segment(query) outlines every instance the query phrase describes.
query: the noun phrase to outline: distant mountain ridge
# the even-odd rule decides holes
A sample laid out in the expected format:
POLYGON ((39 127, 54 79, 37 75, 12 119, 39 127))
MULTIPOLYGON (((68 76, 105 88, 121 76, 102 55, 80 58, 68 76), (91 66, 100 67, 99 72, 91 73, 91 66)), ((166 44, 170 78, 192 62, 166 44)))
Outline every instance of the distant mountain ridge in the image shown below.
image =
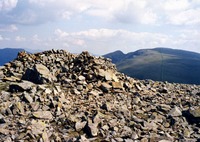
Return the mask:
POLYGON ((25 50, 21 48, 3 48, 5 49, 0 49, 0 66, 4 65, 4 64, 9 62, 13 60, 17 57, 18 52, 23 51, 25 50))
POLYGON ((158 81, 165 81, 178 83, 195 84, 200 84, 200 74, 199 76, 200 68, 200 54, 198 53, 182 50, 166 48, 155 48, 153 49, 143 49, 132 52, 125 54, 121 51, 117 51, 104 55, 104 57, 112 59, 112 62, 116 64, 118 71, 122 72, 132 77, 134 77, 140 79, 150 79, 158 81))

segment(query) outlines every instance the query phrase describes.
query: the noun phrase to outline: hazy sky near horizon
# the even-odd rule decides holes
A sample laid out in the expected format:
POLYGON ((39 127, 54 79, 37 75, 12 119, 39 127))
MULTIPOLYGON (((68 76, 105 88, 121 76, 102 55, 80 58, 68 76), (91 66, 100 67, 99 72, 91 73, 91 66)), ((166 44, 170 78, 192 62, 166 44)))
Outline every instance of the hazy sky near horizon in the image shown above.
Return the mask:
POLYGON ((100 55, 117 50, 121 50, 126 53, 132 51, 143 48, 166 47, 194 51, 200 53, 200 0, 0 0, 0 48, 10 47, 13 48, 26 48, 34 50, 61 49, 65 49, 71 52, 76 53, 86 50, 94 54, 100 55))

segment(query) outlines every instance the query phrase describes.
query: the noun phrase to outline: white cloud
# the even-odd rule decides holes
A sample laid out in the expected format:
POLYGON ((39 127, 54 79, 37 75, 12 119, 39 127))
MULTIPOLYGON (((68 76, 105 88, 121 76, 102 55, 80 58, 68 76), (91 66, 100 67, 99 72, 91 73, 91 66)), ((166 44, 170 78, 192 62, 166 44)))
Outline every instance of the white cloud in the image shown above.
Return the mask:
POLYGON ((16 7, 16 6, 18 2, 18 0, 1 0, 0 3, 0 11, 9 11, 16 7))
MULTIPOLYGON (((22 47, 35 48, 41 49, 45 50, 55 48, 62 48, 74 53, 78 53, 85 50, 95 54, 100 55, 115 51, 116 50, 121 50, 126 53, 127 52, 131 52, 136 50, 145 48, 164 47, 168 47, 188 50, 193 51, 200 52, 199 46, 200 44, 199 38, 200 36, 200 31, 196 30, 185 30, 177 31, 177 35, 169 34, 156 33, 144 32, 135 32, 122 29, 109 29, 104 28, 100 29, 91 29, 75 32, 67 32, 60 29, 56 29, 53 36, 49 35, 49 37, 44 38, 37 34, 33 35, 30 39, 19 36, 16 36, 11 43, 14 45, 18 46, 22 45, 22 47), (23 41, 25 42, 18 42, 23 41)), ((5 42, 6 38, 0 35, 0 41, 5 42)))
POLYGON ((39 43, 41 40, 37 34, 36 34, 34 35, 33 35, 31 40, 35 43, 39 43))
POLYGON ((5 37, 1 35, 0 36, 0 41, 9 41, 11 39, 6 37, 5 37))
POLYGON ((0 31, 3 32, 14 32, 18 30, 17 26, 13 24, 11 25, 0 25, 0 31))
POLYGON ((147 24, 155 24, 156 23, 158 18, 157 14, 156 14, 150 10, 148 11, 146 11, 140 20, 142 22, 140 23, 147 24))
POLYGON ((3 36, 1 34, 0 37, 0 41, 4 40, 3 36))
POLYGON ((74 45, 79 46, 85 46, 85 41, 81 39, 74 39, 74 41, 73 39, 71 43, 74 45))
POLYGON ((88 50, 96 54, 101 54, 113 51, 117 49, 121 49, 125 52, 133 51, 137 49, 160 46, 169 47, 191 49, 199 47, 200 43, 197 37, 200 37, 199 33, 200 19, 200 0, 156 0, 152 1, 148 0, 77 0, 70 1, 66 0, 0 0, 0 31, 1 33, 0 40, 13 39, 13 44, 28 46, 36 46, 40 48, 65 48, 73 52, 88 50), (180 29, 189 29, 191 32, 179 31, 180 29), (28 36, 26 37, 16 36, 18 35, 28 36), (52 31, 53 29, 56 29, 53 34, 52 31), (19 26, 21 30, 17 30, 19 26))
POLYGON ((72 35, 76 33, 68 33, 63 31, 59 29, 56 29, 54 33, 55 35, 55 40, 61 42, 59 41, 64 42, 64 45, 71 45, 69 44, 73 45, 80 46, 85 46, 85 42, 82 38, 81 40, 78 36, 72 35))
MULTIPOLYGON (((60 15, 63 19, 67 19, 67 20, 71 19, 72 13, 68 11, 62 11, 61 10, 60 15)), ((58 15, 59 15, 59 14, 58 13, 58 15)))
POLYGON ((17 36, 16 35, 15 41, 20 42, 25 41, 27 39, 25 37, 17 36))
POLYGON ((80 52, 83 50, 87 50, 95 54, 103 54, 117 50, 121 50, 124 52, 129 52, 134 51, 138 49, 146 48, 163 47, 168 47, 188 50, 193 51, 200 52, 200 49, 198 49, 197 45, 200 45, 199 36, 200 38, 200 32, 197 30, 184 30, 178 31, 176 36, 172 34, 151 33, 149 32, 133 32, 121 29, 91 29, 83 31, 77 32, 66 32, 59 29, 58 29, 56 30, 55 31, 55 36, 51 42, 55 45, 68 50, 72 52, 77 51, 75 52, 80 52), (73 43, 76 41, 76 44, 73 43), (79 42, 80 40, 80 44, 78 44, 79 42))
MULTIPOLYGON (((119 49, 123 49, 125 53, 126 52, 132 51, 141 48, 146 47, 146 48, 150 47, 152 48, 158 46, 162 46, 169 45, 170 40, 171 40, 169 36, 162 34, 157 33, 137 32, 132 32, 125 30, 119 29, 115 30, 111 29, 91 29, 84 31, 77 32, 73 32, 69 33, 70 32, 65 32, 59 29, 56 29, 55 32, 55 38, 54 38, 56 42, 60 42, 65 43, 69 47, 73 48, 75 44, 77 48, 78 46, 80 51, 81 50, 88 50, 93 53, 98 54, 103 54, 114 51, 114 50, 119 49)), ((64 45, 63 48, 65 48, 64 45)))
POLYGON ((58 38, 65 38, 70 35, 68 33, 63 31, 59 29, 56 29, 54 33, 57 37, 58 38))
POLYGON ((78 32, 70 34, 73 36, 76 36, 88 38, 97 40, 103 38, 108 38, 116 36, 119 31, 118 30, 104 29, 88 29, 90 30, 78 32))
POLYGON ((8 18, 3 21, 15 23, 26 24, 39 24, 57 20, 62 19, 70 20, 78 15, 81 16, 94 16, 113 23, 135 23, 147 25, 150 24, 164 24, 166 23, 178 25, 184 25, 185 22, 192 24, 199 24, 199 20, 198 16, 199 12, 198 5, 200 4, 199 0, 156 0, 152 1, 146 0, 138 0, 140 1, 132 0, 96 0, 75 0, 71 1, 65 0, 30 0, 26 1, 8 0, 2 0, 0 3, 0 9, 7 9, 11 10, 15 7, 15 11, 8 13, 5 15, 0 14, 1 18, 8 18), (192 19, 192 22, 188 22, 191 20, 192 19), (191 16, 193 18, 188 18, 191 16))
POLYGON ((123 5, 122 4, 119 8, 115 9, 115 12, 113 13, 116 20, 123 23, 133 23, 150 24, 154 24, 157 20, 157 13, 153 11, 153 9, 149 5, 150 3, 148 1, 144 0, 140 1, 136 1, 126 0, 123 5))
POLYGON ((161 8, 159 11, 163 12, 164 14, 161 13, 160 16, 162 16, 165 18, 163 20, 168 24, 181 26, 190 25, 200 25, 200 20, 199 16, 200 12, 200 1, 198 0, 166 0, 162 6, 161 4, 161 8))
POLYGON ((18 29, 16 25, 13 24, 11 25, 10 26, 11 31, 17 31, 18 29))
POLYGON ((170 15, 169 18, 169 23, 176 25, 193 25, 200 24, 200 19, 199 14, 200 16, 200 8, 198 9, 191 9, 184 11, 182 11, 173 15, 170 15))
POLYGON ((55 2, 55 0, 30 0, 28 1, 32 4, 36 4, 39 5, 44 6, 50 3, 48 3, 48 2, 52 3, 50 2, 55 2))
POLYGON ((170 11, 179 11, 184 10, 188 8, 189 8, 190 4, 188 0, 167 0, 165 1, 163 6, 165 10, 170 11))

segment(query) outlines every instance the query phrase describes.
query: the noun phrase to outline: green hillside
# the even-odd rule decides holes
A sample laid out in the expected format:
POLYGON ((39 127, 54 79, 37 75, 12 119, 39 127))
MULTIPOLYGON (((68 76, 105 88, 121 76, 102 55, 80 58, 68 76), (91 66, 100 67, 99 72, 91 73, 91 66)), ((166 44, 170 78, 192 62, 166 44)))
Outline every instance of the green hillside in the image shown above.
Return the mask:
POLYGON ((118 58, 118 61, 114 60, 114 62, 112 62, 116 64, 118 70, 132 77, 134 77, 140 79, 150 79, 160 81, 164 81, 180 83, 193 84, 200 84, 200 54, 197 53, 180 50, 171 49, 167 48, 157 48, 153 49, 148 49, 140 50, 126 54, 124 54, 123 58, 122 56, 118 57, 114 52, 103 56, 109 58, 114 59, 118 58))

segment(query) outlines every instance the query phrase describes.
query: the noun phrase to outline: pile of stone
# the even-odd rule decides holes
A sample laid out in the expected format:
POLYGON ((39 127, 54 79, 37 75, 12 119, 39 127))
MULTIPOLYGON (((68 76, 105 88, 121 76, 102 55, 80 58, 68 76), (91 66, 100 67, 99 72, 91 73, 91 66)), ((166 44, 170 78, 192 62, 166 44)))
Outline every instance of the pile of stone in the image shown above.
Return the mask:
POLYGON ((154 142, 189 141, 191 142, 200 141, 200 86, 162 82, 156 82, 149 80, 140 80, 134 79, 116 71, 116 67, 112 64, 110 60, 102 57, 93 57, 87 51, 77 55, 69 53, 63 50, 52 50, 34 54, 28 54, 25 52, 20 52, 15 60, 0 67, 0 140, 8 142, 15 141, 37 141, 44 142, 79 141, 83 142, 96 141, 129 142, 154 142))

